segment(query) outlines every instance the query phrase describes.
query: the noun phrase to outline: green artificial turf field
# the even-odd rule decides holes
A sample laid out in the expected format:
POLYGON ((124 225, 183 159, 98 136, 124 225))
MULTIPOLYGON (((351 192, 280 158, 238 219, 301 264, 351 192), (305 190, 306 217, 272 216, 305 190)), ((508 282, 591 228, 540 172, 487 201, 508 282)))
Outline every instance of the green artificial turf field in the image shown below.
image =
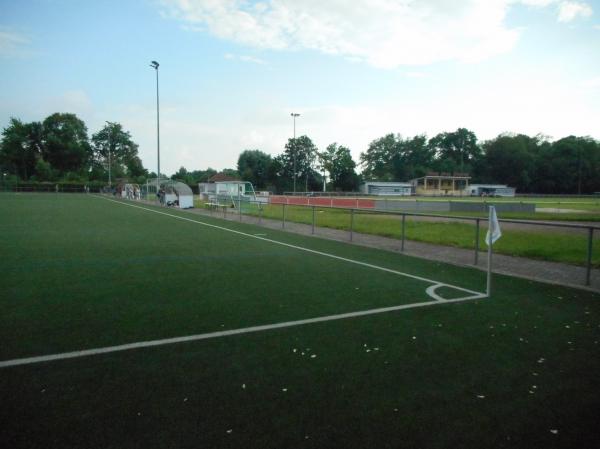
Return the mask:
POLYGON ((426 288, 441 283, 436 293, 446 299, 462 299, 485 289, 485 276, 479 271, 416 259, 392 253, 218 220, 170 209, 118 202, 96 196, 41 194, 0 194, 0 233, 2 288, 0 303, 0 447, 179 447, 358 447, 596 447, 600 442, 596 421, 600 410, 600 295, 496 275, 493 298, 446 302, 429 295, 426 288), (232 330, 396 306, 413 307, 374 314, 205 339, 12 366, 10 360, 232 330))

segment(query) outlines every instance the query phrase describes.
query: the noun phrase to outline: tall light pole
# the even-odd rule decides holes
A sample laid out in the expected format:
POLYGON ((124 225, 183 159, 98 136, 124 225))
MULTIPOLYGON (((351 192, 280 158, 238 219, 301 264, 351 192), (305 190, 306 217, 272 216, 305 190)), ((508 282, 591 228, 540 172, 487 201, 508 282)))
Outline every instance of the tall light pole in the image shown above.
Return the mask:
POLYGON ((112 185, 111 180, 111 156, 110 145, 109 143, 108 154, 108 167, 109 183, 109 187, 110 189, 112 185))
POLYGON ((156 70, 156 90, 157 112, 157 166, 158 170, 157 175, 157 190, 160 186, 160 142, 159 109, 159 86, 158 73, 159 63, 155 61, 151 61, 150 66, 156 70))
POLYGON ((109 125, 108 136, 109 141, 108 144, 108 171, 109 185, 109 189, 110 189, 112 185, 111 180, 111 138, 111 131, 110 127, 111 123, 107 121, 107 125, 109 125))
POLYGON ((296 117, 298 117, 301 115, 298 113, 290 113, 293 118, 293 140, 293 147, 294 151, 293 162, 293 170, 294 174, 293 181, 293 192, 295 195, 296 191, 296 158, 297 154, 296 137, 296 117))

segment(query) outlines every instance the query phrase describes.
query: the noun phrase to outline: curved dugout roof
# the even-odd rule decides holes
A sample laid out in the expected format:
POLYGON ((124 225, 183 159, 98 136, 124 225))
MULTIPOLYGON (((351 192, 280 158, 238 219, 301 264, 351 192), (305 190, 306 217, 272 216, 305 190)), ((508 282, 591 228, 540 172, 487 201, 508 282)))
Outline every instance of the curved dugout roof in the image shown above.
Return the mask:
MULTIPOLYGON (((181 196, 193 196, 193 193, 191 189, 187 184, 177 181, 162 179, 160 181, 160 186, 165 189, 165 191, 169 192, 173 191, 181 196)), ((151 179, 153 180, 148 180, 148 184, 155 186, 157 185, 157 179, 151 179)))

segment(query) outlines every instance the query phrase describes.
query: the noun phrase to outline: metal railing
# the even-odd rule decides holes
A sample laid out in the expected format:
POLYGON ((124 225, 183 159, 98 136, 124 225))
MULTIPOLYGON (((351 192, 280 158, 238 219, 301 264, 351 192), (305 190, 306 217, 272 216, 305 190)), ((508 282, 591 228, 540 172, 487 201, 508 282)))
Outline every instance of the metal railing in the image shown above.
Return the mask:
MULTIPOLYGON (((406 217, 446 219, 463 222, 470 222, 474 224, 474 234, 473 265, 478 265, 479 261, 481 226, 482 222, 487 222, 489 218, 420 213, 408 212, 386 211, 356 208, 333 207, 312 205, 301 205, 281 203, 269 205, 273 207, 281 205, 282 209, 281 216, 281 228, 285 229, 288 218, 286 212, 288 207, 312 209, 310 227, 311 225, 311 234, 315 234, 316 222, 316 209, 328 209, 338 211, 347 211, 349 215, 349 241, 353 241, 355 232, 355 217, 356 213, 371 215, 386 215, 400 217, 401 221, 400 239, 401 251, 405 251, 406 233, 406 217)), ((499 223, 509 223, 533 226, 577 229, 587 234, 587 243, 585 263, 585 286, 591 286, 591 280, 594 231, 600 231, 600 225, 589 225, 573 224, 548 221, 521 220, 517 219, 499 219, 499 223)), ((263 219, 263 204, 259 204, 258 216, 259 224, 263 219)), ((241 222, 242 208, 238 207, 241 222)), ((226 217, 227 213, 223 208, 223 216, 226 217)))

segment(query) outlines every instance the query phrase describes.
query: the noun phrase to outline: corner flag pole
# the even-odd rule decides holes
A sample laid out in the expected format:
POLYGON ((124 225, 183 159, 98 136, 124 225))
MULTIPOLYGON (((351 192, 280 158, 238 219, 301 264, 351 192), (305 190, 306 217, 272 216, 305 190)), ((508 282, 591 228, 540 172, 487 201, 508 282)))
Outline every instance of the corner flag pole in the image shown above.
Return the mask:
POLYGON ((502 235, 500 227, 494 206, 489 206, 488 230, 485 240, 488 246, 488 256, 487 279, 487 290, 486 294, 488 298, 491 294, 491 286, 492 264, 492 252, 493 254, 492 246, 502 235))
MULTIPOLYGON (((491 278, 492 272, 491 268, 492 264, 492 253, 493 253, 492 249, 493 245, 491 241, 491 236, 486 236, 486 241, 488 245, 487 269, 487 287, 486 294, 489 298, 491 294, 491 278)), ((491 229, 492 225, 492 212, 495 206, 490 206, 489 208, 488 229, 491 229)), ((488 233, 489 235, 489 230, 488 233)))

